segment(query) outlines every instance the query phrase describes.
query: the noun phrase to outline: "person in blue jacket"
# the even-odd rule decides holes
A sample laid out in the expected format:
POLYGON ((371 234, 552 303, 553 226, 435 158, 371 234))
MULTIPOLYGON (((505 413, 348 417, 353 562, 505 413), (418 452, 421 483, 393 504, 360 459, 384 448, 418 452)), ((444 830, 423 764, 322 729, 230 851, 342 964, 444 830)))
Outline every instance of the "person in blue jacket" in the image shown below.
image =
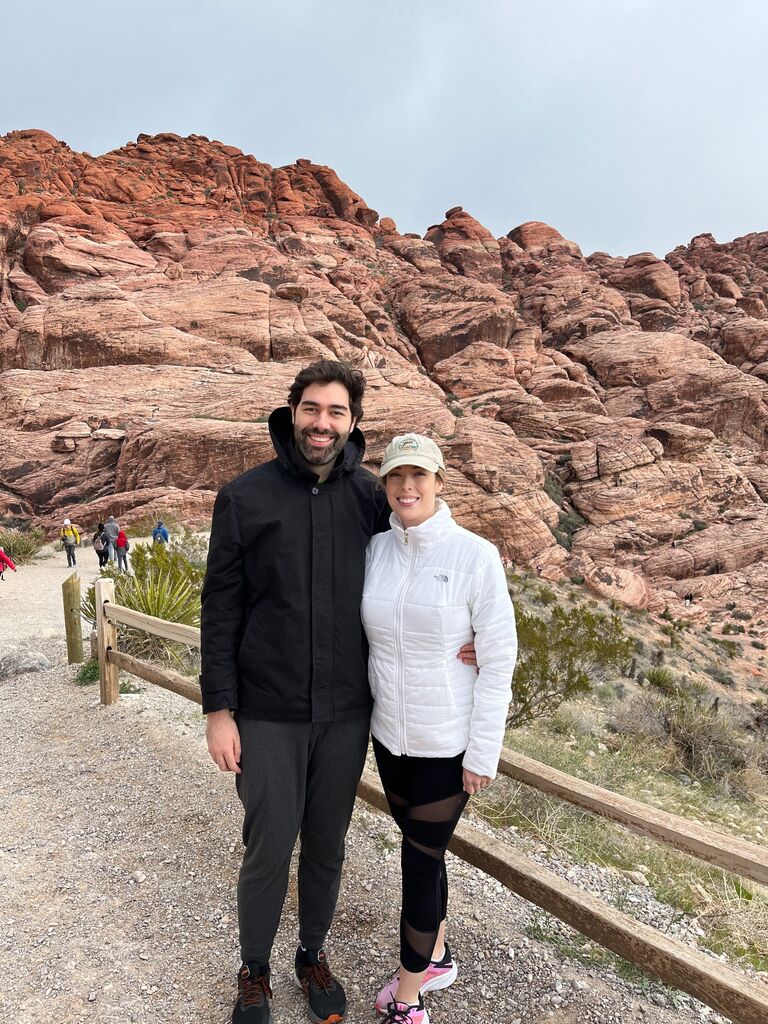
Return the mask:
POLYGON ((152 533, 152 539, 154 543, 164 544, 169 542, 169 533, 162 520, 158 520, 157 524, 152 533))

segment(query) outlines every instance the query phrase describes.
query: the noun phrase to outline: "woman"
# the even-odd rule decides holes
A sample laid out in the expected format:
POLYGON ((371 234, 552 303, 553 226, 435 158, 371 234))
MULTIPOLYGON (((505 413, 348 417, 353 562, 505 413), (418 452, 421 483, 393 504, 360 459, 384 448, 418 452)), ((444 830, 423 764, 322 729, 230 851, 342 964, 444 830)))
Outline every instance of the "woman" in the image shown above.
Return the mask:
POLYGON ((107 563, 109 554, 108 547, 109 542, 107 536, 104 531, 104 524, 100 522, 92 538, 93 547, 98 556, 99 568, 104 567, 107 563))
POLYGON ((130 548, 129 542, 126 534, 124 530, 120 529, 117 536, 115 544, 118 570, 123 569, 127 571, 128 567, 127 554, 130 548))
POLYGON ((362 615, 370 646, 369 675, 374 702, 371 726, 375 756, 392 815, 402 832, 402 906, 400 924, 400 970, 379 992, 375 1009, 385 1015, 385 1024, 429 1024, 422 993, 450 986, 458 974, 445 939, 447 887, 444 853, 470 795, 484 789, 494 779, 503 738, 517 648, 514 614, 500 557, 493 544, 455 524, 448 506, 438 497, 444 487, 445 469, 441 450, 427 437, 411 434, 395 437, 386 450, 380 473, 392 511, 390 532, 376 535, 368 546, 362 615), (474 637, 479 669, 464 665, 452 653, 474 637))

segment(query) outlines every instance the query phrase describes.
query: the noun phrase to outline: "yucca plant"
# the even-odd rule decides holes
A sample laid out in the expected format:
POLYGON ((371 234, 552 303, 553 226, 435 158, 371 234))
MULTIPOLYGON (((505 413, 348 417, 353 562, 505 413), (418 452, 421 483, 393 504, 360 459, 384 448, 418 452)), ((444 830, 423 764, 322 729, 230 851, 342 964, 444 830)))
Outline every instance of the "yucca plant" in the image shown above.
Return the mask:
POLYGON ((33 528, 29 530, 22 530, 15 528, 0 528, 0 545, 14 562, 16 565, 29 563, 45 543, 44 532, 39 528, 33 528))
MULTIPOLYGON (((177 542, 164 546, 139 544, 132 549, 130 562, 132 574, 120 573, 110 564, 101 573, 115 581, 115 602, 143 613, 172 622, 196 627, 200 626, 200 596, 205 569, 201 553, 202 545, 194 546, 181 537, 177 542)), ((168 660, 183 664, 194 662, 194 656, 186 646, 152 635, 131 627, 119 626, 118 639, 120 649, 135 656, 150 660, 168 660)), ((82 603, 82 615, 95 623, 95 586, 91 586, 82 603)))

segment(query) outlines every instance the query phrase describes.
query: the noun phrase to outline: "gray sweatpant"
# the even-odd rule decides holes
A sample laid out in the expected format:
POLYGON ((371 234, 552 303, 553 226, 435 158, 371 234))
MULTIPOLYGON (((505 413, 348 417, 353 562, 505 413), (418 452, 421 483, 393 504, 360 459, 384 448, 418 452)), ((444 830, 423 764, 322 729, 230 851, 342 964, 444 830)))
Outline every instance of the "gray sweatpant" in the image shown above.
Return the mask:
POLYGON ((268 963, 287 891, 291 856, 298 833, 302 834, 298 873, 299 941, 309 949, 323 946, 335 910, 344 856, 344 842, 367 749, 369 721, 366 717, 345 722, 325 723, 279 723, 238 718, 242 750, 240 775, 236 776, 237 791, 244 808, 243 839, 245 850, 238 883, 238 910, 242 962, 268 963))

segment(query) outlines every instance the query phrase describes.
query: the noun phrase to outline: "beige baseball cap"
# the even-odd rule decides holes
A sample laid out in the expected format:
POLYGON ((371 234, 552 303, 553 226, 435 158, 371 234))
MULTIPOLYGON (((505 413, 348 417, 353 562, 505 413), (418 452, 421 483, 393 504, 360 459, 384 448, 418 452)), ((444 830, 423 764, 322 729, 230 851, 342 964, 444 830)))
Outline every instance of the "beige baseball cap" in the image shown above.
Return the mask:
POLYGON ((380 468, 380 476, 385 477, 392 469, 405 465, 413 465, 442 475, 446 472, 442 453, 434 441, 425 436, 412 433, 395 436, 385 450, 383 461, 380 468))

